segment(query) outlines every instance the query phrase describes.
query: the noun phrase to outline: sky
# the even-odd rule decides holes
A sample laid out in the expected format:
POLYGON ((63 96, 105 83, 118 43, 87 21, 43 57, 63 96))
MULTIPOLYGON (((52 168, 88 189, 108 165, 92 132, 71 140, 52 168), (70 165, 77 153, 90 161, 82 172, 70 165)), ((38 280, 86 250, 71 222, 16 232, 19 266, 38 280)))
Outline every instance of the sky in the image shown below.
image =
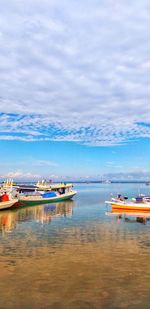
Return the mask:
POLYGON ((0 0, 0 144, 1 157, 0 166, 0 178, 29 179, 47 178, 56 180, 67 179, 150 179, 150 102, 150 42, 149 38, 150 28, 150 0, 68 0, 8 0, 0 0))

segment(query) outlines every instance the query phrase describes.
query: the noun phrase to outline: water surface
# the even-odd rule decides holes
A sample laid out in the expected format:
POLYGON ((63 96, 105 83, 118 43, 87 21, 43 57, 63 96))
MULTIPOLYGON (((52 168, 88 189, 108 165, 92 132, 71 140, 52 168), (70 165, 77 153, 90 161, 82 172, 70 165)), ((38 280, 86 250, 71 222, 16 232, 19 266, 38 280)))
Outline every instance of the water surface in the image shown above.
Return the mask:
POLYGON ((112 194, 120 193, 131 196, 141 193, 150 194, 150 188, 144 185, 134 184, 82 184, 74 186, 78 191, 78 195, 74 200, 60 203, 28 207, 20 209, 0 212, 0 260, 1 272, 0 289, 1 293, 0 304, 1 309, 27 308, 43 309, 47 308, 58 309, 81 309, 120 308, 149 308, 150 298, 149 290, 150 276, 149 260, 150 256, 150 220, 137 221, 136 215, 132 217, 125 215, 110 215, 104 201, 109 199, 112 194))

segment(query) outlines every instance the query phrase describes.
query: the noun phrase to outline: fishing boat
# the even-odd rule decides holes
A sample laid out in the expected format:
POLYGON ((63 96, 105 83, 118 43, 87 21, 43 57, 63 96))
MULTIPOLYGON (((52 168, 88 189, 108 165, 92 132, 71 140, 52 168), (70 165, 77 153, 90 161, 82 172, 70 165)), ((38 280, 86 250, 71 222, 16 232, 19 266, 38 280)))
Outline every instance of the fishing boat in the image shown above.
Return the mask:
POLYGON ((32 205, 45 204, 53 202, 60 202, 65 200, 72 199, 76 194, 78 192, 72 189, 73 185, 71 184, 53 184, 49 190, 42 192, 42 190, 40 191, 35 191, 33 194, 29 193, 31 194, 22 195, 18 196, 19 203, 21 206, 26 205, 32 205))
POLYGON ((3 182, 3 183, 0 188, 0 210, 6 209, 11 207, 18 202, 18 200, 16 196, 15 186, 13 184, 13 180, 8 180, 7 178, 7 181, 3 182))
POLYGON ((11 207, 15 205, 18 201, 19 200, 14 198, 8 201, 0 202, 0 210, 6 209, 11 207))
POLYGON ((124 200, 121 196, 118 198, 112 198, 111 201, 107 201, 104 203, 109 204, 110 204, 112 208, 112 211, 122 210, 127 211, 137 211, 150 212, 150 196, 145 196, 141 195, 128 201, 126 197, 124 200))

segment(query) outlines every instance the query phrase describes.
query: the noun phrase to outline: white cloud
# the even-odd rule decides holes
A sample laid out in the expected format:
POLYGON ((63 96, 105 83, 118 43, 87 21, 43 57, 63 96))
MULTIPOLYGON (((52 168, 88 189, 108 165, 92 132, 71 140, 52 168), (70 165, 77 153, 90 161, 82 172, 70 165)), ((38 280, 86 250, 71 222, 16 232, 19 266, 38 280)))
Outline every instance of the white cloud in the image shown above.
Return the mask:
POLYGON ((12 179, 37 179, 41 177, 42 176, 38 174, 34 174, 29 172, 24 172, 20 170, 16 170, 18 171, 11 171, 2 175, 0 175, 0 178, 3 179, 11 178, 12 179))
POLYGON ((115 181, 121 180, 124 181, 129 181, 127 180, 134 181, 149 181, 150 179, 150 171, 138 170, 134 172, 120 172, 108 173, 103 175, 103 179, 109 179, 115 181))
POLYGON ((13 139, 30 141, 43 140, 74 141, 90 145, 105 146, 121 144, 129 140, 150 137, 150 127, 143 125, 149 123, 150 115, 150 95, 149 76, 150 52, 149 31, 150 25, 149 12, 150 6, 148 0, 138 1, 134 0, 114 1, 110 0, 100 1, 62 1, 58 0, 52 1, 23 0, 23 1, 12 0, 1 4, 0 23, 0 109, 2 113, 0 124, 0 139, 13 139), (11 114, 16 114, 13 118, 11 114))
POLYGON ((54 182, 71 181, 93 181, 91 180, 98 181, 106 180, 119 181, 150 181, 150 171, 142 169, 142 170, 137 169, 136 171, 116 172, 107 173, 99 175, 89 175, 82 175, 78 176, 72 175, 68 176, 62 176, 54 174, 41 173, 37 174, 28 172, 26 172, 20 169, 21 170, 14 170, 0 175, 0 180, 12 179, 15 181, 35 181, 35 182, 40 179, 46 179, 49 181, 51 178, 54 182))

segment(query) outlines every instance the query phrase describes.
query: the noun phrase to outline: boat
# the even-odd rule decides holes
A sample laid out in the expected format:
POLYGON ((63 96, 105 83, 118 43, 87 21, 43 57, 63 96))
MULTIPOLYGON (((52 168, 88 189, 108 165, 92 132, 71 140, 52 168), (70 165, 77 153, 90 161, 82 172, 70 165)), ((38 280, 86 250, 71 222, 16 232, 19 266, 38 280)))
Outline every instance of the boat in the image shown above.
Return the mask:
POLYGON ((15 186, 13 184, 13 180, 11 180, 7 179, 7 180, 3 182, 2 186, 0 188, 0 210, 6 209, 11 207, 18 202, 18 198, 16 196, 15 186), (4 197, 5 195, 5 199, 4 197))
POLYGON ((2 183, 0 187, 0 196, 4 194, 5 193, 7 193, 8 197, 9 195, 9 200, 10 200, 16 196, 17 192, 18 185, 17 187, 16 182, 15 184, 11 178, 10 180, 8 179, 2 183))
POLYGON ((128 201, 127 197, 123 198, 119 195, 119 198, 112 198, 111 201, 107 201, 104 203, 109 204, 110 204, 112 208, 112 211, 124 210, 125 211, 137 211, 150 212, 150 196, 147 196, 141 195, 128 201))
POLYGON ((72 184, 68 184, 64 183, 62 184, 54 184, 50 186, 52 187, 43 192, 43 190, 40 191, 36 190, 33 194, 19 195, 18 198, 20 206, 29 205, 34 205, 45 204, 53 202, 60 202, 65 200, 72 199, 76 194, 78 192, 72 189, 73 185, 72 184))
POLYGON ((0 210, 1 210, 5 209, 10 208, 15 205, 18 201, 19 200, 14 198, 8 201, 0 202, 0 210))
POLYGON ((68 188, 73 187, 73 184, 69 183, 62 183, 58 184, 52 183, 54 184, 46 182, 45 184, 42 182, 37 182, 36 184, 32 185, 28 185, 22 184, 24 185, 18 185, 16 189, 17 191, 17 192, 21 193, 36 192, 34 191, 39 192, 47 192, 56 190, 66 188, 64 189, 68 188))

